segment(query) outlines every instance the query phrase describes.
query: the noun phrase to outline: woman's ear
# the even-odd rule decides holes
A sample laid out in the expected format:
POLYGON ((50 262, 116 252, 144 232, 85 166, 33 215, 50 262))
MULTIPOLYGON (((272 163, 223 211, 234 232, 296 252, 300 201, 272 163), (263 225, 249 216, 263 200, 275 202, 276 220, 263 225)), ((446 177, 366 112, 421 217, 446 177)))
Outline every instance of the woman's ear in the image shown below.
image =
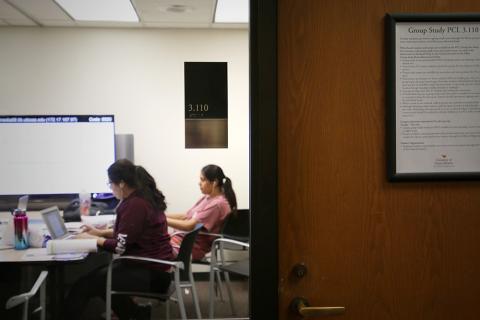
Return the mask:
POLYGON ((123 181, 119 183, 119 187, 122 188, 124 188, 125 184, 123 181))

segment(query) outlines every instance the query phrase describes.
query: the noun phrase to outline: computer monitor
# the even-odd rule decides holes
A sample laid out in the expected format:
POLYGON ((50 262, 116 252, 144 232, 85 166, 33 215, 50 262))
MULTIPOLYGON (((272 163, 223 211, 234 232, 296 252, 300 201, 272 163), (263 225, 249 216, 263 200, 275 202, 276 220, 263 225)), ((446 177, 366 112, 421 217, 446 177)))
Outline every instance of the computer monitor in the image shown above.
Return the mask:
POLYGON ((107 178, 106 170, 115 160, 115 142, 114 115, 32 115, 14 116, 0 116, 0 149, 2 153, 0 160, 0 176, 2 180, 0 187, 0 195, 19 195, 23 194, 42 195, 77 194, 81 192, 97 193, 110 192, 106 184, 107 178))

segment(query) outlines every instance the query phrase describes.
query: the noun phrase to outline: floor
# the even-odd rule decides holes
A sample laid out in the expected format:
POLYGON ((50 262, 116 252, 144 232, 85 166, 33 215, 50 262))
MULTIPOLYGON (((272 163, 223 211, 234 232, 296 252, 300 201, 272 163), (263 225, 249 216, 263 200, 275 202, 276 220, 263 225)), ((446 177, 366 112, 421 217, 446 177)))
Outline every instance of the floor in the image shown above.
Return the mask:
MULTIPOLYGON (((228 295, 225 287, 223 291, 224 301, 221 301, 218 296, 215 300, 215 310, 214 319, 248 319, 249 310, 248 299, 249 301, 248 288, 248 280, 241 280, 240 279, 232 281, 233 294, 235 303, 236 315, 232 314, 228 300, 228 295)), ((196 281, 197 292, 199 296, 199 301, 202 317, 204 319, 208 319, 209 296, 208 287, 208 281, 196 281)), ((186 307, 188 319, 197 319, 191 296, 192 295, 184 295, 184 299, 186 307)), ((153 307, 152 320, 161 319, 165 319, 165 308, 164 304, 158 304, 153 307)), ((170 319, 180 319, 178 308, 175 303, 170 303, 170 319)))
MULTIPOLYGON (((220 297, 216 297, 215 302, 215 310, 214 319, 226 319, 233 320, 248 319, 249 311, 249 295, 248 291, 249 285, 248 279, 236 279, 231 282, 236 311, 236 315, 233 315, 228 300, 228 294, 224 285, 223 293, 224 301, 221 301, 220 297)), ((195 282, 198 293, 202 319, 208 319, 209 297, 208 281, 204 280, 198 280, 195 282)), ((103 300, 98 299, 94 299, 90 301, 84 314, 84 319, 99 320, 104 318, 104 316, 100 317, 98 315, 104 313, 105 307, 103 300)), ((166 308, 164 303, 139 298, 136 302, 143 303, 148 303, 152 305, 152 311, 151 320, 166 319, 166 308)), ((191 293, 183 295, 188 319, 197 319, 191 296, 191 293)), ((170 302, 170 319, 180 319, 180 314, 177 306, 175 302, 170 302)))
MULTIPOLYGON (((215 300, 215 310, 214 319, 248 319, 249 311, 249 283, 248 279, 238 277, 232 280, 232 286, 234 299, 235 303, 236 315, 232 314, 228 300, 227 290, 224 285, 223 293, 224 301, 221 301, 218 296, 215 300)), ((193 265, 192 269, 194 273, 196 287, 199 298, 201 313, 203 319, 208 319, 209 298, 208 279, 209 265, 193 265)), ((99 315, 104 313, 105 307, 103 300, 99 299, 92 299, 84 314, 84 320, 100 320, 99 315)), ((153 300, 150 302, 153 306, 151 320, 166 319, 165 303, 160 303, 153 300)), ((186 307, 188 319, 197 319, 191 298, 191 294, 187 295, 183 294, 186 307)), ((68 272, 68 277, 69 283, 74 283, 82 272, 74 268, 77 266, 71 266, 68 272)), ((179 312, 176 303, 170 302, 170 319, 180 319, 179 312)), ((236 258, 240 260, 246 256, 248 257, 248 253, 244 252, 233 252, 225 256, 233 259, 236 258)), ((97 256, 96 259, 91 261, 90 269, 103 262, 97 256)), ((88 261, 77 267, 83 269, 88 261)))

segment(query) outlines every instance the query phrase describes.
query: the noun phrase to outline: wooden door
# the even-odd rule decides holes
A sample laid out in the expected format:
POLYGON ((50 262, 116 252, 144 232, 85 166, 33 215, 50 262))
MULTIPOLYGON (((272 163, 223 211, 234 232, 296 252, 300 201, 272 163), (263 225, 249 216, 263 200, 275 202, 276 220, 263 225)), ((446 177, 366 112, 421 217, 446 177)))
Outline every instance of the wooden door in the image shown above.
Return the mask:
POLYGON ((303 296, 314 306, 345 306, 347 312, 338 319, 372 320, 403 319, 479 319, 478 302, 480 295, 480 182, 425 182, 389 183, 386 178, 385 97, 385 57, 384 18, 386 13, 403 12, 480 12, 480 0, 278 0, 278 127, 279 295, 280 319, 296 319, 287 309, 290 302, 295 296, 303 296), (307 275, 299 279, 291 274, 295 263, 305 263, 307 275))

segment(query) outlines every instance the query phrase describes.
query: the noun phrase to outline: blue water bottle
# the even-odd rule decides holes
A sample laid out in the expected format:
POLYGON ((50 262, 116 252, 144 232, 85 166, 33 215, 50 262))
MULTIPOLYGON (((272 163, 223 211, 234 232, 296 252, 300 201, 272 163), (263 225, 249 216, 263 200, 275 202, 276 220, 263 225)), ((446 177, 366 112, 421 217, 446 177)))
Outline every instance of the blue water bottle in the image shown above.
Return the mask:
POLYGON ((15 249, 20 250, 26 249, 29 247, 28 236, 28 218, 25 211, 20 209, 16 209, 13 214, 14 228, 15 249))

